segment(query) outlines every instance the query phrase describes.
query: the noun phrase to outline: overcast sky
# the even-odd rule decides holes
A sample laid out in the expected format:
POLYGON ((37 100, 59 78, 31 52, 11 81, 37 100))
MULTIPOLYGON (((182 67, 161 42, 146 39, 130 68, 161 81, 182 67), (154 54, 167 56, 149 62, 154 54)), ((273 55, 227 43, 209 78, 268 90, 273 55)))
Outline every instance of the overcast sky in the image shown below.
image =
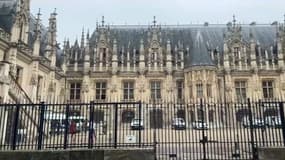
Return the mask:
POLYGON ((57 8, 58 18, 58 28, 59 42, 62 42, 65 37, 69 38, 72 41, 78 37, 80 38, 82 28, 89 29, 93 32, 96 26, 96 20, 100 21, 102 16, 105 16, 106 23, 113 24, 149 24, 153 20, 153 16, 156 16, 158 23, 165 24, 203 24, 204 22, 215 23, 226 23, 232 20, 233 13, 236 15, 238 22, 243 23, 248 23, 255 21, 258 23, 271 23, 276 20, 280 22, 284 20, 283 16, 285 12, 285 0, 78 0, 32 0, 31 6, 33 15, 37 13, 39 8, 41 8, 43 23, 47 25, 50 13, 53 12, 54 8, 57 8))

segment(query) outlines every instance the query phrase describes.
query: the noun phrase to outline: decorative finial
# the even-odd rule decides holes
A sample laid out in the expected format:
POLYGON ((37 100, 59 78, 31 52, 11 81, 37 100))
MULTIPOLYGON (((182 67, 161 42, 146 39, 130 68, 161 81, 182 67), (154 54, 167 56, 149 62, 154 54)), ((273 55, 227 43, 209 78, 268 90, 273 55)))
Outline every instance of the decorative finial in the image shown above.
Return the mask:
POLYGON ((102 20, 101 23, 102 21, 102 26, 104 26, 105 20, 104 21, 104 16, 102 16, 102 20))
POLYGON ((236 24, 236 18, 234 14, 233 16, 233 26, 237 25, 236 24))
POLYGON ((39 20, 41 15, 41 10, 40 7, 37 15, 37 20, 39 20))
POLYGON ((82 28, 82 35, 84 35, 84 25, 82 28))
POLYGON ((35 32, 39 39, 40 37, 40 33, 41 33, 40 29, 41 29, 40 23, 41 19, 40 21, 41 12, 40 14, 40 8, 39 11, 37 15, 36 21, 36 25, 35 32))
POLYGON ((54 8, 54 10, 53 14, 56 15, 57 15, 56 10, 57 12, 57 8, 54 8))
POLYGON ((89 41, 89 28, 87 31, 87 38, 89 41))
POLYGON ((153 19, 153 25, 156 26, 157 21, 156 20, 156 16, 154 16, 153 19))

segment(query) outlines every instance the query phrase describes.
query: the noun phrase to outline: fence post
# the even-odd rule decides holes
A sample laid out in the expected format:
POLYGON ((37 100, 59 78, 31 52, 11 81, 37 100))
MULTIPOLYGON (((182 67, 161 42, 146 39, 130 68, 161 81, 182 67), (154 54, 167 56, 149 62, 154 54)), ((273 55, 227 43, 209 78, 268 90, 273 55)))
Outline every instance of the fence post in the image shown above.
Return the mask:
POLYGON ((66 144, 68 144, 68 140, 69 126, 69 118, 70 110, 70 106, 68 103, 66 106, 66 113, 65 122, 65 126, 64 141, 64 147, 63 145, 64 149, 67 149, 68 145, 66 144))
POLYGON ((38 131, 38 136, 39 134, 38 139, 38 148, 36 149, 41 150, 42 148, 43 132, 43 130, 44 126, 43 128, 44 120, 45 105, 44 102, 41 102, 39 108, 40 106, 39 110, 40 108, 40 119, 38 131))
POLYGON ((16 104, 16 110, 14 115, 14 119, 13 132, 12 146, 12 150, 16 150, 16 146, 17 140, 18 134, 17 136, 18 132, 18 126, 19 116, 20 108, 20 104, 16 104))
MULTIPOLYGON (((142 103, 143 102, 139 101, 139 123, 140 123, 144 124, 143 121, 141 114, 142 114, 142 103)), ((143 129, 144 126, 142 125, 141 127, 141 124, 139 124, 139 147, 141 147, 141 133, 143 129)))
POLYGON ((88 147, 90 150, 93 146, 93 141, 94 139, 92 138, 96 138, 94 135, 94 101, 91 101, 90 104, 90 110, 89 117, 90 115, 89 124, 89 129, 88 127, 89 131, 88 146, 88 147))
POLYGON ((114 121, 114 148, 117 148, 117 138, 118 134, 117 136, 118 132, 117 134, 118 126, 118 103, 115 103, 115 109, 114 113, 115 111, 114 116, 115 120, 114 121))
POLYGON ((282 127, 282 132, 283 140, 283 144, 285 147, 285 123, 284 108, 284 103, 282 102, 279 103, 280 111, 280 115, 282 127))
POLYGON ((253 120, 252 113, 253 115, 252 110, 252 108, 250 99, 248 97, 248 108, 250 112, 249 118, 250 124, 250 134, 251 140, 250 144, 251 143, 253 158, 253 160, 257 160, 258 158, 257 149, 255 145, 254 139, 253 120))

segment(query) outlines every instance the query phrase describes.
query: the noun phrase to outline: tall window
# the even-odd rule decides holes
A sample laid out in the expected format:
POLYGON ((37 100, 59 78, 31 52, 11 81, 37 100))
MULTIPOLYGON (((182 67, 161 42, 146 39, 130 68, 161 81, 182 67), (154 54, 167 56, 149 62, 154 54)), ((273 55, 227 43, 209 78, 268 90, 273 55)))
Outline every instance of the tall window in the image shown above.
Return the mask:
POLYGON ((238 57, 239 53, 239 47, 234 47, 234 56, 237 57, 238 57))
POLYGON ((178 82, 177 80, 177 98, 179 99, 183 99, 183 91, 184 85, 183 81, 179 80, 178 82))
POLYGON ((243 102, 245 101, 247 97, 246 92, 246 81, 237 81, 235 82, 235 86, 237 101, 239 102, 243 102))
POLYGON ((159 81, 152 81, 151 84, 151 99, 161 99, 161 82, 159 81))
POLYGON ((96 82, 96 99, 99 100, 105 100, 106 99, 106 95, 107 83, 105 82, 96 82))
POLYGON ((212 85, 211 84, 207 84, 207 97, 212 97, 212 85))
POLYGON ((70 86, 70 100, 80 100, 81 94, 81 83, 77 83, 79 82, 75 83, 71 83, 70 86))
POLYGON ((124 100, 130 100, 134 99, 134 82, 123 82, 123 92, 124 96, 123 94, 124 100))
POLYGON ((22 81, 23 73, 23 68, 17 67, 16 68, 16 80, 19 85, 21 85, 22 81))
POLYGON ((273 88, 274 82, 272 81, 264 81, 262 82, 263 94, 264 98, 273 98, 273 88))
POLYGON ((203 97, 203 85, 204 84, 200 83, 196 85, 197 93, 197 97, 199 98, 203 97))
POLYGON ((239 47, 234 47, 234 52, 235 62, 233 63, 237 64, 238 62, 237 58, 239 57, 239 47))

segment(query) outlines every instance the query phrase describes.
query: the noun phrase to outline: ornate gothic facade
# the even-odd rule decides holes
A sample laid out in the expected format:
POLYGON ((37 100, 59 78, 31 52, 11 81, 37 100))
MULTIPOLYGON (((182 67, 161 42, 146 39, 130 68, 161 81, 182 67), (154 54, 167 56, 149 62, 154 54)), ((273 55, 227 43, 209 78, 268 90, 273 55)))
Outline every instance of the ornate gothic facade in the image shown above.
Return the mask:
POLYGON ((148 101, 152 100, 167 101, 188 101, 203 98, 209 100, 228 101, 243 101, 248 98, 257 99, 280 99, 285 97, 285 75, 284 71, 285 53, 285 24, 260 25, 253 23, 249 25, 241 25, 236 22, 235 18, 226 25, 213 25, 206 23, 202 25, 193 25, 167 26, 157 25, 156 20, 149 26, 113 26, 105 25, 104 17, 93 33, 83 31, 80 41, 76 40, 73 46, 68 40, 64 42, 62 49, 57 44, 57 25, 55 12, 51 14, 48 27, 42 26, 39 13, 36 18, 31 15, 28 0, 1 0, 0 5, 0 70, 1 76, 0 81, 1 97, 2 101, 20 101, 24 100, 35 101, 49 100, 72 101, 94 100, 101 101, 148 101))

